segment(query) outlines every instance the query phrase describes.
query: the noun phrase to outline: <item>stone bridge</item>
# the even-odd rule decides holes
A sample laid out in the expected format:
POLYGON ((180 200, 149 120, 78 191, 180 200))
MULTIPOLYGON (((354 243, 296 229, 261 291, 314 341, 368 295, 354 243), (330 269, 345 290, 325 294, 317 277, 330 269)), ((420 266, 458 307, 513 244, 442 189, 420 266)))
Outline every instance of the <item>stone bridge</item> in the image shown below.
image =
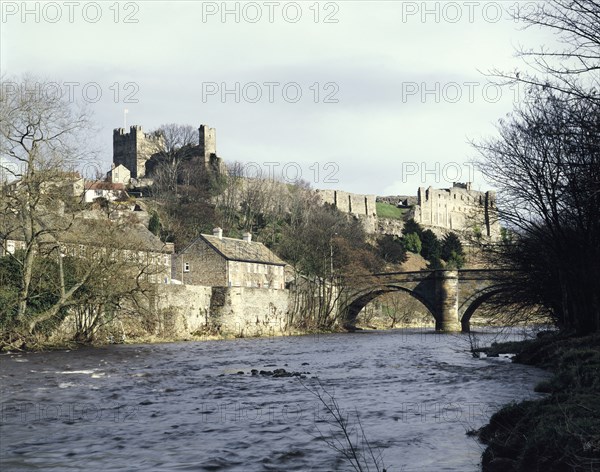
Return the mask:
POLYGON ((396 291, 406 292, 421 302, 431 313, 435 319, 436 331, 459 331, 468 332, 472 315, 478 307, 492 296, 503 290, 506 277, 511 275, 505 270, 462 269, 461 270, 436 270, 412 272, 402 272, 375 274, 355 280, 347 280, 351 285, 340 298, 338 308, 343 319, 348 326, 354 325, 357 315, 368 303, 383 294, 396 291))

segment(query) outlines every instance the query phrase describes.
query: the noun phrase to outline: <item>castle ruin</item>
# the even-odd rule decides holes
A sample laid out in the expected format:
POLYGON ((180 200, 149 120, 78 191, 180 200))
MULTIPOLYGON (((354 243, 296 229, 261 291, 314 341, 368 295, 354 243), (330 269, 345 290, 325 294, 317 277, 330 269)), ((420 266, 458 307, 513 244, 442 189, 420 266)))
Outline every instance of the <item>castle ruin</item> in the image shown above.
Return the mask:
POLYGON ((122 165, 129 170, 132 178, 139 179, 145 176, 145 162, 150 159, 152 155, 159 151, 161 145, 160 138, 154 135, 147 135, 138 124, 130 127, 130 131, 126 133, 124 128, 118 128, 113 131, 113 163, 115 167, 122 165))
MULTIPOLYGON (((127 133, 124 128, 113 129, 113 163, 115 167, 122 165, 129 170, 133 179, 141 179, 147 176, 146 163, 154 156, 160 153, 164 146, 164 139, 158 134, 153 133, 148 134, 143 131, 142 126, 133 125, 127 133)), ((193 150, 193 155, 199 157, 205 169, 213 170, 220 173, 224 171, 224 164, 221 158, 217 156, 216 145, 216 129, 201 124, 199 128, 199 143, 193 150)))
POLYGON ((322 204, 328 204, 332 205, 340 211, 351 215, 361 220, 367 233, 371 233, 375 232, 377 215, 376 210, 376 199, 375 195, 355 194, 343 191, 335 190, 315 190, 322 204))
POLYGON ((448 189, 419 188, 417 198, 417 204, 414 208, 414 220, 421 225, 460 232, 479 230, 482 236, 494 239, 500 238, 500 229, 495 192, 491 191, 483 192, 473 190, 470 183, 454 183, 452 187, 448 189))

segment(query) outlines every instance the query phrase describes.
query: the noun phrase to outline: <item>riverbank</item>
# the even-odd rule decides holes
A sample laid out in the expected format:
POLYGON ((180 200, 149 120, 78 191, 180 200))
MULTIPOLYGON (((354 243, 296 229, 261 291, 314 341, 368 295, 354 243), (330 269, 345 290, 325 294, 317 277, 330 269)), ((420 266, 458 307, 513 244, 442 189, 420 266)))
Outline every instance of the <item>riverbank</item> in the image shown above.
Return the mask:
POLYGON ((478 349, 490 356, 506 353, 515 353, 514 362, 530 365, 550 370, 555 376, 537 385, 535 391, 549 394, 545 399, 509 404, 491 417, 489 424, 474 432, 487 447, 482 456, 482 472, 526 472, 600 471, 600 335, 577 338, 567 337, 556 334, 543 333, 537 339, 519 342, 494 344, 489 348, 478 349))
POLYGON ((185 335, 136 333, 134 334, 121 332, 117 333, 112 332, 104 333, 87 342, 78 342, 71 337, 59 333, 49 337, 40 336, 32 336, 26 340, 22 339, 16 339, 12 342, 2 341, 10 336, 0 337, 0 354, 15 352, 41 352, 73 350, 90 347, 97 348, 118 344, 125 345, 160 344, 211 341, 224 341, 248 338, 257 339, 300 336, 316 336, 339 333, 345 333, 349 331, 340 327, 338 329, 322 330, 318 331, 312 330, 301 330, 296 328, 282 331, 267 331, 260 334, 246 335, 238 333, 224 332, 217 333, 208 331, 191 333, 185 335))

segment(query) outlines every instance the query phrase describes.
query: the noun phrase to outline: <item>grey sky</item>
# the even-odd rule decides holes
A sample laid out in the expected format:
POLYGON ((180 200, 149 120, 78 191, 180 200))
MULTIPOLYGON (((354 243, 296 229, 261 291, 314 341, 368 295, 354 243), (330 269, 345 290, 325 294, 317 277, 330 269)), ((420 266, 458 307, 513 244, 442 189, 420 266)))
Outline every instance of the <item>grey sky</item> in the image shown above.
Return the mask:
MULTIPOLYGON (((112 157, 112 129, 123 126, 124 109, 128 109, 127 125, 140 124, 148 131, 164 123, 207 124, 217 128, 218 153, 228 161, 256 162, 266 175, 270 167, 280 176, 284 166, 290 181, 299 173, 316 188, 338 188, 359 193, 388 194, 415 194, 418 185, 449 186, 453 180, 470 180, 473 173, 465 163, 475 156, 467 141, 494 133, 493 123, 510 111, 520 94, 515 90, 486 87, 487 79, 480 73, 496 67, 511 70, 523 63, 513 55, 517 44, 535 47, 553 40, 548 31, 520 30, 523 25, 510 19, 507 10, 533 7, 534 2, 403 2, 399 1, 279 2, 106 2, 27 2, 28 13, 23 17, 23 2, 2 2, 0 65, 2 73, 13 75, 29 72, 70 86, 76 97, 87 99, 100 128, 101 167, 107 171, 112 157), (228 89, 240 91, 222 96, 223 83, 228 89), (231 12, 222 17, 224 5, 231 12), (98 89, 103 95, 95 101, 98 89), (303 96, 295 102, 298 90, 303 96)), ((475 187, 486 188, 485 183, 475 174, 475 187)))

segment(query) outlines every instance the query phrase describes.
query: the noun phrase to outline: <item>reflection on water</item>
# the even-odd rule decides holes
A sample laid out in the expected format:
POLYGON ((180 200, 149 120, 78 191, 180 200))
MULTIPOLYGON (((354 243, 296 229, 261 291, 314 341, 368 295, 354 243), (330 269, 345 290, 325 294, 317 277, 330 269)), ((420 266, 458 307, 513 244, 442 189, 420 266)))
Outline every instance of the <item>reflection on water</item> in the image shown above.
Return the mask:
MULTIPOLYGON (((507 359, 475 359, 470 355, 468 338, 463 335, 444 335, 412 330, 395 331, 153 345, 120 346, 38 354, 1 355, 1 380, 0 469, 4 471, 36 470, 53 471, 73 470, 240 471, 346 471, 352 468, 318 438, 318 430, 327 435, 330 429, 323 406, 301 383, 313 388, 318 380, 348 413, 357 412, 370 443, 382 450, 388 471, 477 471, 482 446, 464 432, 483 425, 500 404, 535 396, 533 386, 547 374, 534 368, 510 364, 507 359), (251 370, 273 371, 278 368, 304 373, 305 378, 262 375, 251 370)), ((491 341, 491 334, 479 336, 481 342, 491 341)))

